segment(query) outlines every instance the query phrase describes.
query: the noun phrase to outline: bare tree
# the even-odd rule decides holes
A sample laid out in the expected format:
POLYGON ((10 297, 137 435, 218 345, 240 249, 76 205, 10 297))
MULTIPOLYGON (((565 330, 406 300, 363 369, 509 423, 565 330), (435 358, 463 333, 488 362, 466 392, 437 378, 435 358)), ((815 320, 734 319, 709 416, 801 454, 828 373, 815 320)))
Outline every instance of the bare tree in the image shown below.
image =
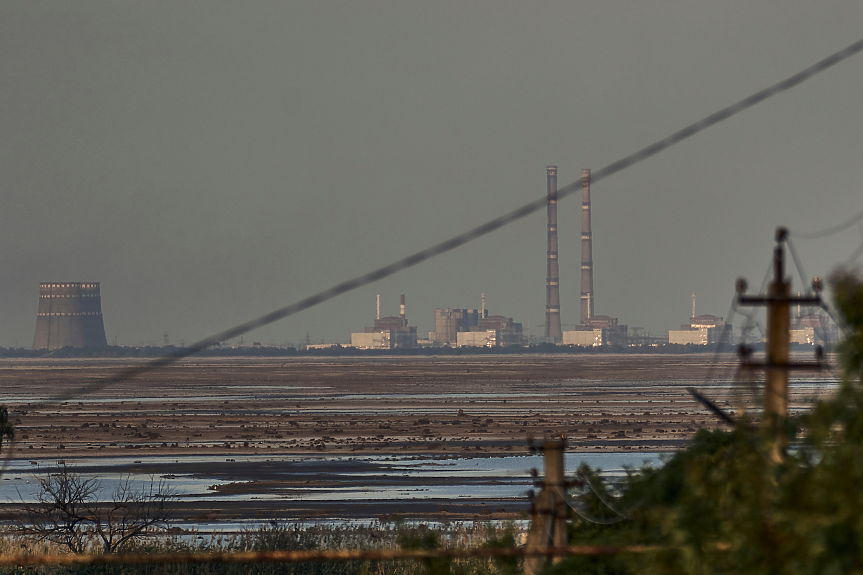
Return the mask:
POLYGON ((98 544, 104 552, 113 552, 126 543, 167 523, 173 493, 163 480, 152 480, 136 491, 128 477, 122 481, 114 492, 110 502, 99 502, 97 497, 100 485, 96 479, 86 479, 62 463, 59 470, 44 477, 38 477, 39 489, 34 504, 24 503, 26 520, 19 522, 18 527, 21 533, 43 541, 49 541, 67 548, 74 553, 82 553, 98 544))
POLYGON ((93 508, 94 530, 102 542, 105 552, 112 552, 127 542, 154 529, 167 523, 174 495, 172 490, 162 478, 158 481, 152 480, 138 490, 134 489, 128 477, 116 488, 111 504, 100 508, 93 508))

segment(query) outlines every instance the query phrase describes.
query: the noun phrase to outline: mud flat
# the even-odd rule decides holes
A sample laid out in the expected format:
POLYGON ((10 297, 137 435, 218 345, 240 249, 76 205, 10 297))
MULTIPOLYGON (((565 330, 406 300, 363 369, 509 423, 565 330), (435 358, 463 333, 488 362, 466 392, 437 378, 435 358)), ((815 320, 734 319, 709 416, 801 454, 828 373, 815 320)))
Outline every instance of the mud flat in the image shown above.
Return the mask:
MULTIPOLYGON (((353 358, 217 358, 193 359, 88 393, 78 391, 134 365, 127 360, 7 360, 0 362, 0 402, 8 406, 18 439, 11 450, 11 459, 42 469, 66 460, 98 468, 100 459, 115 472, 128 472, 155 458, 165 462, 156 473, 225 479, 214 492, 230 509, 246 506, 245 516, 267 517, 276 507, 291 512, 335 514, 373 516, 415 508, 416 513, 474 515, 482 511, 507 516, 525 505, 513 505, 512 498, 464 501, 344 501, 285 497, 294 481, 320 488, 342 481, 352 473, 348 460, 362 456, 482 459, 526 455, 527 438, 565 433, 573 453, 667 452, 684 446, 698 428, 721 425, 711 413, 690 397, 686 387, 695 386, 726 410, 734 410, 737 401, 749 401, 750 387, 733 381, 738 359, 733 355, 542 355, 496 356, 353 358), (288 478, 270 473, 277 459, 312 456, 308 476, 288 478)), ((810 399, 831 390, 835 378, 809 375, 794 382, 792 409, 805 409, 810 399)), ((212 501, 197 503, 191 497, 183 501, 186 516, 205 516, 215 508, 212 501)), ((366 468, 365 478, 379 473, 366 468)), ((368 479, 354 478, 356 485, 368 479)))

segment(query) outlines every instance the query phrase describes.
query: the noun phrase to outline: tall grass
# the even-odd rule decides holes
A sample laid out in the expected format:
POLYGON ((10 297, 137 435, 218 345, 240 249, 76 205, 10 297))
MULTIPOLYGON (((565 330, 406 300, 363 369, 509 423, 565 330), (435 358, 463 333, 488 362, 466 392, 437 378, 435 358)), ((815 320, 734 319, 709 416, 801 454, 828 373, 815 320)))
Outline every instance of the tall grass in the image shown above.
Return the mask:
MULTIPOLYGON (((375 549, 421 549, 514 546, 523 536, 521 527, 508 523, 450 523, 432 527, 425 525, 410 525, 400 522, 376 522, 364 525, 308 525, 274 521, 255 529, 248 529, 236 534, 201 536, 193 532, 178 534, 166 532, 125 546, 120 553, 155 553, 375 549)), ((513 559, 474 558, 418 561, 353 561, 274 563, 174 564, 14 567, 0 568, 0 575, 136 575, 406 575, 510 575, 520 571, 520 561, 513 559)), ((0 555, 31 554, 59 554, 67 551, 56 546, 40 543, 8 532, 0 535, 0 555)))

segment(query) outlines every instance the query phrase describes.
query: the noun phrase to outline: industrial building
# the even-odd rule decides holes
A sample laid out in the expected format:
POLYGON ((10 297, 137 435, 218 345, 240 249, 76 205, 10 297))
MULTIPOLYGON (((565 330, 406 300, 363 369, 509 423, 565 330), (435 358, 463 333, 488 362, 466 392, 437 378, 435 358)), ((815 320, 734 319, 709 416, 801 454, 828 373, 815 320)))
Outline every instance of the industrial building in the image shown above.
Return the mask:
POLYGON ((563 332, 562 345, 597 346, 609 345, 619 347, 628 345, 628 326, 619 324, 618 318, 602 315, 596 315, 587 319, 585 324, 576 327, 575 330, 563 332))
POLYGON ((367 326, 363 332, 351 333, 351 346, 360 349, 379 349, 412 348, 417 346, 417 327, 409 326, 406 317, 405 295, 402 293, 400 303, 400 316, 394 316, 380 317, 380 295, 377 296, 377 311, 373 326, 367 326))
POLYGON ((456 333, 456 346, 461 347, 467 346, 476 347, 492 347, 518 345, 523 345, 524 341, 522 324, 514 322, 512 318, 499 315, 489 316, 487 310, 483 310, 482 316, 476 326, 471 326, 469 331, 461 331, 456 333))
POLYGON ((480 311, 476 309, 455 309, 449 308, 443 309, 439 308, 435 310, 435 331, 429 333, 429 339, 433 344, 442 345, 457 345, 457 334, 460 332, 469 332, 473 328, 478 326, 480 318, 480 311))
POLYGON ((498 346, 498 332, 495 330, 484 330, 480 331, 457 332, 457 347, 494 347, 498 346))
POLYGON ((732 326, 728 324, 720 317, 707 314, 692 317, 689 325, 681 325, 680 330, 669 331, 669 344, 681 344, 704 345, 718 343, 724 339, 729 342, 732 326))
POLYGON ((490 347, 516 345, 523 345, 524 341, 522 324, 514 322, 513 318, 500 315, 490 315, 485 307, 485 297, 483 293, 481 309, 467 309, 439 308, 435 310, 435 331, 429 333, 429 342, 434 345, 482 347, 490 347))
POLYGON ((579 326, 575 330, 569 331, 564 331, 562 335, 562 345, 572 345, 586 347, 607 345, 607 331, 600 328, 591 328, 588 326, 579 326))
POLYGON ((78 282, 40 283, 40 297, 33 346, 35 350, 43 349, 54 350, 69 346, 78 348, 107 346, 101 307, 100 282, 82 283, 78 282))
POLYGON ((816 313, 801 315, 798 308, 798 315, 793 319, 790 332, 790 341, 793 343, 815 345, 830 345, 839 340, 839 329, 824 313, 816 313))
POLYGON ((692 293, 692 309, 689 325, 681 325, 680 330, 669 331, 669 344, 694 345, 701 345, 714 344, 723 341, 731 343, 732 326, 728 324, 720 317, 708 314, 696 315, 696 294, 692 293))

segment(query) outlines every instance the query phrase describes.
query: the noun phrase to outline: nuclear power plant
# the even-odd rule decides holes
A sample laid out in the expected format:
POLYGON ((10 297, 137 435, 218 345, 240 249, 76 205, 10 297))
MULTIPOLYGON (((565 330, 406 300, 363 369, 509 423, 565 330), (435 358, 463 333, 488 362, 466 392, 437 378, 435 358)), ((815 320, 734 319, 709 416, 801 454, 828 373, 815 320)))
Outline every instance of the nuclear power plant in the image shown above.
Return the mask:
POLYGON ((69 346, 78 348, 93 347, 103 347, 107 345, 101 307, 100 282, 82 283, 72 282, 58 283, 40 283, 40 295, 35 334, 32 347, 36 350, 41 349, 54 350, 69 346))

